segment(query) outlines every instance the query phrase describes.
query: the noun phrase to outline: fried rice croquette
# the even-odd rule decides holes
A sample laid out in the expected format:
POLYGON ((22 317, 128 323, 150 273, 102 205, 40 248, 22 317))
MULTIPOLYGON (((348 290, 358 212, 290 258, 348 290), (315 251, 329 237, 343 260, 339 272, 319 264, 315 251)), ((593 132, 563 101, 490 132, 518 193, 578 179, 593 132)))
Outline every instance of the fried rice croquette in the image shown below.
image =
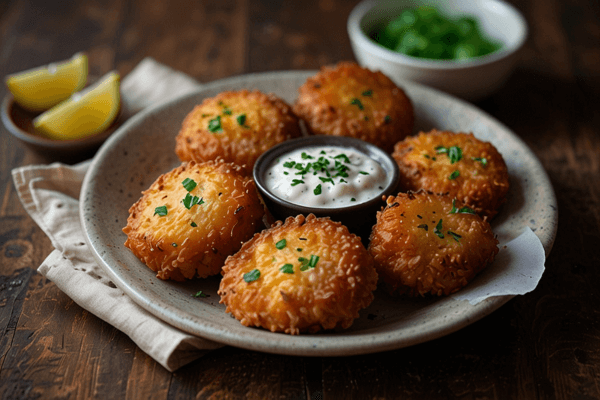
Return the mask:
POLYGON ((161 279, 169 279, 180 281, 197 277, 203 278, 220 272, 226 258, 240 249, 242 242, 251 238, 262 226, 264 208, 258 197, 254 181, 242 174, 236 164, 212 161, 201 163, 190 161, 160 176, 130 209, 127 225, 122 231, 127 235, 126 246, 161 279))
POLYGON ((422 189, 430 192, 449 195, 473 209, 483 217, 490 218, 497 214, 499 208, 506 200, 506 196, 509 189, 509 177, 507 167, 502 156, 492 144, 479 140, 471 133, 456 133, 448 131, 439 131, 435 129, 427 133, 421 132, 416 136, 411 136, 396 144, 392 155, 399 167, 401 176, 400 183, 401 191, 415 191, 422 189))
POLYGON ((227 305, 226 311, 230 313, 244 325, 260 327, 276 332, 295 334, 306 332, 314 333, 321 329, 348 328, 359 315, 359 310, 369 305, 373 299, 378 277, 373 265, 373 261, 358 237, 350 233, 345 226, 326 217, 317 219, 312 213, 307 216, 288 217, 285 222, 279 221, 269 229, 265 230, 243 245, 240 251, 226 260, 219 290, 222 303, 227 305))
POLYGON ((436 195, 421 191, 416 193, 410 192, 388 197, 386 207, 377 214, 377 222, 374 226, 370 237, 369 252, 374 258, 377 271, 387 290, 391 293, 413 296, 424 296, 428 294, 440 296, 452 294, 462 288, 493 260, 498 252, 498 242, 488 222, 463 205, 446 196, 436 195))
POLYGON ((223 92, 214 97, 206 99, 187 115, 177 136, 175 152, 182 162, 192 160, 199 162, 221 158, 229 162, 233 162, 241 166, 246 174, 250 175, 256 159, 269 148, 284 141, 302 136, 298 120, 287 103, 273 94, 265 94, 259 91, 240 90, 223 92))
POLYGON ((340 136, 351 136, 375 144, 387 152, 391 152, 395 143, 412 133, 414 122, 414 110, 411 102, 403 90, 396 86, 389 78, 379 71, 373 72, 352 62, 341 62, 332 67, 325 66, 315 75, 309 78, 299 89, 299 94, 293 108, 295 113, 306 122, 308 130, 313 133, 340 136))

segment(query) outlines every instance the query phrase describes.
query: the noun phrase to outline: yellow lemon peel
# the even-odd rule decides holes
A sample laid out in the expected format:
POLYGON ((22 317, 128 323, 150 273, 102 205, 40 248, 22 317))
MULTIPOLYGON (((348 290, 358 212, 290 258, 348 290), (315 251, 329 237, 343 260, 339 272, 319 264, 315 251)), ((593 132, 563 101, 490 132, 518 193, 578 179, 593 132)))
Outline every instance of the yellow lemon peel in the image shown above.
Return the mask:
POLYGON ((68 98, 74 93, 82 89, 87 82, 88 70, 88 59, 84 53, 77 53, 71 59, 35 68, 6 76, 6 84, 18 105, 32 112, 39 112, 47 110, 68 98))
POLYGON ((63 140, 77 139, 90 136, 106 130, 116 118, 120 109, 120 77, 116 72, 112 71, 101 78, 98 83, 89 87, 82 91, 74 94, 68 99, 57 105, 34 119, 34 127, 42 134, 52 139, 63 140))

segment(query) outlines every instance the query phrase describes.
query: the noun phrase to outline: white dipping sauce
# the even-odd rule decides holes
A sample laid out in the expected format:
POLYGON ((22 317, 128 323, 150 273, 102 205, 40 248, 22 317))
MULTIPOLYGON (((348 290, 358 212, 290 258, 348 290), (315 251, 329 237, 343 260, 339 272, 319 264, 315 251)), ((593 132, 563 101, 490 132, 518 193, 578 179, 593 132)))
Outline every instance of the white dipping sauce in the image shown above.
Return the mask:
POLYGON ((389 177, 379 163, 362 153, 350 148, 334 146, 318 146, 301 148, 280 156, 270 165, 265 174, 265 187, 280 198, 298 205, 311 207, 332 208, 344 207, 362 203, 370 200, 381 195, 382 191, 389 182, 389 177))

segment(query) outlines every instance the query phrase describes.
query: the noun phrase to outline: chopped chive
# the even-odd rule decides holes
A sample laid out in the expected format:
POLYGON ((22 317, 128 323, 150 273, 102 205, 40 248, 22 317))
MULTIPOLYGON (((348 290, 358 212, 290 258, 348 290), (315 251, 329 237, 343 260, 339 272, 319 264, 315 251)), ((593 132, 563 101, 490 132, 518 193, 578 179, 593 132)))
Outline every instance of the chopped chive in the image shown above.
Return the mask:
POLYGON ((280 250, 286 247, 287 242, 286 239, 282 239, 275 244, 276 248, 280 250))
POLYGON ((192 179, 188 178, 185 178, 182 182, 182 184, 187 191, 190 192, 197 186, 196 182, 192 179))
POLYGON ((280 267, 280 271, 283 273, 289 274, 293 274, 294 272, 293 265, 288 263, 287 263, 280 267))
POLYGON ((434 230, 434 232, 438 237, 443 239, 444 238, 444 234, 442 232, 442 219, 440 219, 434 230))
POLYGON ((353 98, 350 103, 350 104, 355 105, 360 109, 358 110, 363 110, 364 108, 364 107, 361 101, 357 98, 353 98))
POLYGON ((160 206, 155 208, 155 211, 153 215, 166 216, 168 212, 166 206, 160 206))
POLYGON ((460 174, 461 173, 457 170, 453 171, 449 176, 448 179, 451 180, 456 179, 460 174))
POLYGON ((459 242, 459 239, 463 236, 461 236, 456 233, 449 230, 447 233, 454 238, 456 242, 459 242))
POLYGON ((257 269, 253 269, 253 270, 243 275, 243 278, 245 282, 250 283, 260 278, 260 271, 257 269))
POLYGON ((204 298, 208 296, 201 290, 199 291, 194 294, 192 294, 192 296, 198 298, 198 297, 202 297, 204 298))
POLYGON ((295 186, 299 184, 303 184, 304 182, 303 180, 297 179, 293 179, 292 184, 291 182, 291 186, 295 186))
POLYGON ((422 225, 418 225, 417 228, 420 228, 426 230, 424 231, 428 231, 428 225, 426 224, 420 224, 422 225))
POLYGON ((320 257, 319 256, 311 255, 308 264, 310 268, 315 268, 317 263, 318 263, 320 257))
POLYGON ((216 118, 209 120, 208 126, 208 130, 212 133, 219 132, 223 132, 223 130, 221 124, 221 116, 217 116, 216 118))
POLYGON ((485 157, 473 157, 471 158, 473 161, 480 162, 484 167, 487 166, 488 161, 487 160, 485 157))
POLYGON ((453 199, 452 204, 452 208, 449 213, 450 214, 457 214, 455 213, 464 214, 476 214, 476 212, 472 209, 466 206, 460 208, 457 208, 455 203, 457 199, 453 199))

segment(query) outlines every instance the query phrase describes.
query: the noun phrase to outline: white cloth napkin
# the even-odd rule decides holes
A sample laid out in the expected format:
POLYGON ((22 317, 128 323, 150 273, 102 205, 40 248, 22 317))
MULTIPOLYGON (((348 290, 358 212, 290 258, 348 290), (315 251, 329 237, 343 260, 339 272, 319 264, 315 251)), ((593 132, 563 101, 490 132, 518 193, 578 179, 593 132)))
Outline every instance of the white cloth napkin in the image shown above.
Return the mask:
MULTIPOLYGON (((214 349, 219 348, 221 344, 190 335, 167 324, 150 314, 135 303, 111 282, 104 271, 97 265, 85 242, 79 216, 79 194, 82 182, 91 161, 72 166, 56 163, 49 165, 28 166, 17 168, 12 171, 13 180, 20 199, 25 209, 50 239, 55 249, 37 270, 82 307, 125 333, 146 353, 168 370, 173 371, 214 349)), ((164 102, 199 88, 198 82, 147 57, 129 74, 122 81, 122 105, 126 118, 147 106, 164 102)))

